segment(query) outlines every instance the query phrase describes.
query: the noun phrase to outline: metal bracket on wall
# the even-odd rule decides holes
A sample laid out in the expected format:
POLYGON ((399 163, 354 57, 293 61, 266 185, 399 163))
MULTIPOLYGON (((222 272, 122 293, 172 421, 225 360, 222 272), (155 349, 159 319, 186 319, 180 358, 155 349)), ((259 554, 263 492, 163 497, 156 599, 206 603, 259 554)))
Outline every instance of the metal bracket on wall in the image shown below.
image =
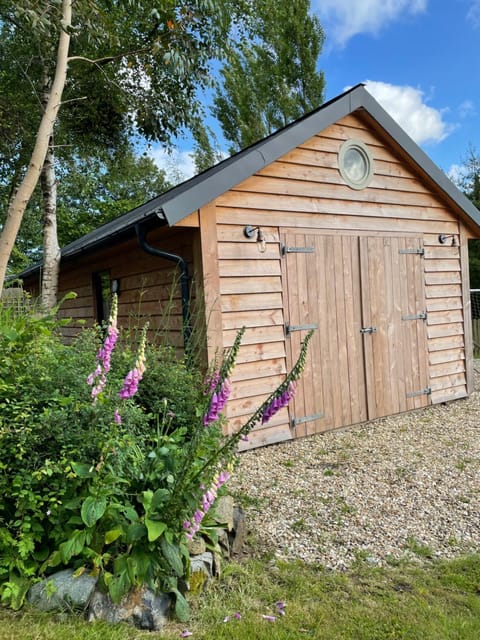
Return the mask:
POLYGON ((425 252, 424 248, 416 248, 412 249, 401 249, 399 250, 399 254, 411 254, 424 256, 425 252))
POLYGON ((423 395, 431 395, 432 391, 430 387, 417 391, 407 393, 406 396, 407 398, 411 398, 423 395))
POLYGON ((425 311, 417 314, 409 315, 402 316, 402 320, 415 320, 420 319, 426 321, 427 319, 427 311, 425 311))
POLYGON ((293 325, 291 325, 287 323, 285 326, 287 336, 292 333, 298 331, 307 331, 315 329, 318 329, 318 324, 293 325))
POLYGON ((281 247, 281 255, 284 256, 290 253, 314 253, 315 251, 314 247, 286 247, 288 246, 282 244, 281 247))
POLYGON ((300 418, 295 418, 293 415, 290 421, 290 425, 292 429, 296 428, 297 425, 302 424, 320 419, 324 417, 324 413, 323 412, 319 412, 319 413, 314 414, 300 418))

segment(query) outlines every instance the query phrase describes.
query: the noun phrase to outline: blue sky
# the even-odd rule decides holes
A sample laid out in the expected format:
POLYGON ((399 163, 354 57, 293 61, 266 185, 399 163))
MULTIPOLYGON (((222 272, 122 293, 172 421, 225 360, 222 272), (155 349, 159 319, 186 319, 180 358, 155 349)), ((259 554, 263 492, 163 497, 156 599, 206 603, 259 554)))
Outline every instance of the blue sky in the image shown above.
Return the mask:
MULTIPOLYGON (((326 80, 326 100, 331 99, 353 85, 363 81, 371 93, 425 151, 438 166, 447 173, 458 173, 471 145, 480 153, 480 0, 312 0, 312 11, 318 15, 326 35, 325 45, 318 65, 324 71, 326 80)), ((188 178, 193 169, 187 142, 173 160, 188 178)), ((154 154, 163 165, 162 153, 159 149, 154 154)))

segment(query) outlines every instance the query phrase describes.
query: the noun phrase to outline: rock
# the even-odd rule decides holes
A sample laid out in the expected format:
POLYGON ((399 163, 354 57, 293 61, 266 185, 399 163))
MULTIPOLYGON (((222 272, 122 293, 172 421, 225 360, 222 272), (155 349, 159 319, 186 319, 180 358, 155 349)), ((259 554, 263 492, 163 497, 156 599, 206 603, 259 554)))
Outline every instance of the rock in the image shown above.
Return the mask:
POLYGON ((200 555, 206 552, 206 542, 202 537, 196 536, 191 540, 187 540, 187 548, 191 556, 200 555))
POLYGON ((65 569, 40 582, 33 585, 29 591, 27 598, 29 603, 33 606, 44 611, 52 611, 57 609, 64 610, 72 609, 81 610, 86 610, 96 586, 97 579, 85 573, 75 578, 73 569, 65 569))
POLYGON ((215 503, 214 514, 215 521, 219 524, 226 527, 228 531, 232 531, 234 524, 233 517, 234 505, 234 501, 232 496, 226 495, 218 498, 217 502, 215 503))
POLYGON ((241 553, 247 536, 247 525, 244 510, 239 506, 235 506, 233 510, 233 530, 230 534, 230 547, 231 555, 237 555, 241 553))
POLYGON ((230 546, 229 535, 226 530, 217 527, 216 531, 218 538, 218 546, 224 558, 230 558, 230 546))
POLYGON ((214 570, 214 558, 212 552, 206 552, 202 554, 191 558, 190 575, 188 587, 192 593, 197 593, 205 589, 206 586, 213 576, 214 570))
POLYGON ((133 625, 137 628, 156 631, 161 629, 167 622, 172 605, 171 598, 164 594, 156 594, 145 586, 144 586, 125 595, 119 604, 114 604, 109 595, 96 591, 91 600, 87 617, 88 621, 100 620, 110 623, 126 622, 133 625))

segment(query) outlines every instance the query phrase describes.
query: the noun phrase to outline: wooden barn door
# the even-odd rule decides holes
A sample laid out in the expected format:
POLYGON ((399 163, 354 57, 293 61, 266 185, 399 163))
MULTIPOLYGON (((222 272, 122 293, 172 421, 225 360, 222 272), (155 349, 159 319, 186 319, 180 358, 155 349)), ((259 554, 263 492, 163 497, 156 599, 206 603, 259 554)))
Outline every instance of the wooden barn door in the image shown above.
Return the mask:
POLYGON ((306 369, 291 409, 291 425, 299 436, 396 413, 428 404, 425 317, 424 312, 422 252, 420 239, 294 234, 285 234, 283 241, 283 274, 286 287, 286 330, 290 363, 294 362, 302 338, 311 326, 317 328, 310 347, 306 369))

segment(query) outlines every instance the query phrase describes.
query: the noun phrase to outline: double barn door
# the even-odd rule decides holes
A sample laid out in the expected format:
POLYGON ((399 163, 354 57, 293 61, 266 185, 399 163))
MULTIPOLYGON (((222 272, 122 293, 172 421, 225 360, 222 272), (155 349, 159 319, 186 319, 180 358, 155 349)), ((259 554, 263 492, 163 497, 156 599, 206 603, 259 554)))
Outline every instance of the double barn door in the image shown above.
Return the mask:
POLYGON ((309 351, 306 368, 291 410, 291 424, 297 435, 304 435, 397 413, 429 404, 423 264, 422 238, 412 236, 404 237, 318 235, 297 233, 284 234, 282 251, 283 275, 286 291, 285 311, 288 348, 291 363, 295 361, 301 339, 310 327, 317 327, 309 351))

